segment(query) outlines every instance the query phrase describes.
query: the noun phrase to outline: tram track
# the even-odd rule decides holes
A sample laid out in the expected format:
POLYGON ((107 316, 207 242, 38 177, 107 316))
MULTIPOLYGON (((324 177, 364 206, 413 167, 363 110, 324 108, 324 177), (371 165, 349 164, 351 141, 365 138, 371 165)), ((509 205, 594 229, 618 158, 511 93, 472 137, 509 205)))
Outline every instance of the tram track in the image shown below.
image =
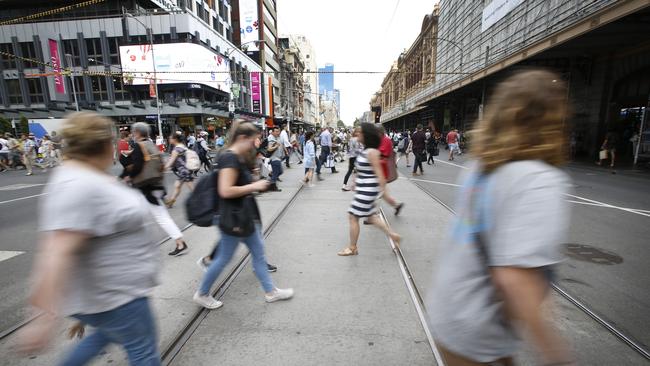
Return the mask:
MULTIPOLYGON (((181 351, 184 346, 210 312, 210 309, 200 308, 193 314, 182 329, 172 340, 168 345, 162 347, 161 358, 162 365, 168 365, 172 364, 175 358, 181 351)), ((247 252, 237 262, 233 269, 227 273, 226 277, 219 282, 212 294, 216 299, 221 298, 249 261, 251 253, 247 252)), ((263 233, 265 240, 270 235, 284 216, 288 209, 296 200, 304 186, 300 186, 278 213, 274 217, 263 233)), ((0 333, 0 341, 4 340, 12 335, 42 315, 43 313, 39 312, 20 322, 6 329, 0 333)), ((156 246, 159 247, 171 240, 170 236, 157 241, 156 246)), ((195 225, 190 223, 181 228, 181 232, 185 232, 195 225)))
MULTIPOLYGON (((161 356, 161 363, 166 366, 172 364, 185 345, 190 339, 203 321, 209 314, 211 310, 204 308, 199 308, 190 318, 190 319, 183 328, 172 340, 169 344, 162 349, 161 356)), ((244 268, 250 259, 250 252, 248 252, 238 260, 236 265, 217 286, 212 294, 215 299, 220 299, 244 268)), ((282 219, 289 208, 296 200, 303 187, 301 185, 267 227, 263 233, 264 239, 267 239, 282 219)))
MULTIPOLYGON (((599 314, 589 306, 581 301, 576 297, 572 295, 565 289, 556 282, 551 282, 551 288, 558 294, 564 298, 598 324, 604 328, 611 334, 613 335, 647 360, 650 360, 650 352, 642 346, 640 342, 630 335, 624 332, 603 316, 599 314)), ((458 214, 453 209, 437 196, 426 189, 417 181, 407 179, 428 196, 454 215, 458 214)))

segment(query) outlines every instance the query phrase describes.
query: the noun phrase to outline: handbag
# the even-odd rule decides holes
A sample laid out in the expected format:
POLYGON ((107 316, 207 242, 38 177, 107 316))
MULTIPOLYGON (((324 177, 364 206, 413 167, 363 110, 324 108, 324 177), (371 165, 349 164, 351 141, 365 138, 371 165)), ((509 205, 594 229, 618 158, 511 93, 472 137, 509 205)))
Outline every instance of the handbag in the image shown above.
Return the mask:
POLYGON ((608 158, 608 151, 605 149, 604 149, 599 152, 599 158, 600 160, 604 160, 608 158))
POLYGON ((255 222, 254 211, 251 200, 254 198, 249 195, 235 199, 220 199, 219 208, 219 227, 221 231, 229 235, 239 237, 248 237, 255 231, 255 222))
POLYGON ((150 185, 162 185, 163 172, 164 168, 160 154, 151 141, 142 141, 137 143, 140 146, 143 156, 144 163, 141 172, 133 178, 132 183, 134 187, 138 188, 150 185))
POLYGON ((331 153, 330 155, 328 155, 327 159, 326 159, 324 167, 327 168, 331 168, 335 167, 334 157, 331 153))
POLYGON ((387 183, 390 183, 394 181, 398 178, 396 155, 392 150, 390 154, 386 159, 387 169, 386 179, 387 183))

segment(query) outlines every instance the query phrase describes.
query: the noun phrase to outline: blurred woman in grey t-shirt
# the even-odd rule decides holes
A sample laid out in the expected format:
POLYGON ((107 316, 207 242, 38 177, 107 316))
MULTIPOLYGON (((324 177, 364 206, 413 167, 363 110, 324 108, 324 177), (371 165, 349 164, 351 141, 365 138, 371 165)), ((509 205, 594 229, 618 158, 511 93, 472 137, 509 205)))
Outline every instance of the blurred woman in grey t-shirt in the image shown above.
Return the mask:
POLYGON ((159 267, 158 251, 147 228, 153 223, 147 202, 140 192, 125 185, 106 172, 113 165, 113 121, 94 113, 85 112, 73 114, 65 123, 63 130, 65 164, 54 170, 46 188, 40 206, 39 228, 43 235, 39 253, 34 265, 34 286, 29 302, 44 313, 26 326, 21 334, 21 349, 27 353, 42 349, 52 337, 59 317, 68 316, 94 328, 94 333, 84 338, 63 361, 63 365, 81 365, 87 363, 111 342, 123 346, 132 365, 160 365, 156 336, 156 329, 148 298, 156 284, 159 267))
POLYGON ((456 213, 448 239, 440 247, 440 256, 427 302, 431 330, 448 365, 512 364, 512 356, 517 352, 520 335, 527 336, 545 364, 566 365, 573 363, 565 346, 541 308, 548 294, 553 265, 561 260, 560 246, 567 235, 570 211, 564 197, 569 185, 568 177, 558 167, 565 162, 567 144, 563 124, 567 111, 565 85, 559 76, 546 70, 518 72, 497 87, 483 119, 472 134, 472 153, 475 160, 461 179, 456 205, 456 213))

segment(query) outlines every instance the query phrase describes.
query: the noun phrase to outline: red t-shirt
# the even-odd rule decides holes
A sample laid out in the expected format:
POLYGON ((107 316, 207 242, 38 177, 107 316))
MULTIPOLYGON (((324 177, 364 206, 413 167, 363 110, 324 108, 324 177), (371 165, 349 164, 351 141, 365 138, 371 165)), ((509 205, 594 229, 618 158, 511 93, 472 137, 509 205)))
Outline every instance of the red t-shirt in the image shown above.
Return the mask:
POLYGON ((453 144, 457 143, 458 135, 456 132, 452 131, 448 133, 447 138, 447 143, 449 144, 453 144))
POLYGON ((384 174, 384 178, 388 177, 388 157, 393 153, 394 153, 393 149, 393 145, 392 141, 388 136, 384 135, 382 139, 380 144, 379 149, 381 156, 380 160, 382 168, 384 174))
POLYGON ((128 141, 121 139, 120 139, 117 144, 118 154, 120 154, 124 151, 128 151, 130 149, 128 141))

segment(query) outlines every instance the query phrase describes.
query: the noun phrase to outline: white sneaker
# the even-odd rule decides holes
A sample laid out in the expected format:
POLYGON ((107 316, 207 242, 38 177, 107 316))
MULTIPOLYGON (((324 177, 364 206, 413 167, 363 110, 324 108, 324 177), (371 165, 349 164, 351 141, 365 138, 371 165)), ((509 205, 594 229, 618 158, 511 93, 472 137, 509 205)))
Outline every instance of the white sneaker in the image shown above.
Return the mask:
POLYGON ((206 257, 200 257, 197 261, 196 263, 202 271, 207 272, 208 268, 208 267, 204 261, 204 258, 206 257))
POLYGON ((194 294, 193 298, 194 302, 208 309, 217 309, 224 305, 223 304, 222 302, 215 299, 212 296, 208 295, 200 295, 198 291, 194 294))
POLYGON ((283 300, 287 300, 293 297, 294 293, 293 289, 289 288, 290 289, 280 289, 276 288, 271 295, 266 294, 265 297, 266 303, 270 303, 283 300))

